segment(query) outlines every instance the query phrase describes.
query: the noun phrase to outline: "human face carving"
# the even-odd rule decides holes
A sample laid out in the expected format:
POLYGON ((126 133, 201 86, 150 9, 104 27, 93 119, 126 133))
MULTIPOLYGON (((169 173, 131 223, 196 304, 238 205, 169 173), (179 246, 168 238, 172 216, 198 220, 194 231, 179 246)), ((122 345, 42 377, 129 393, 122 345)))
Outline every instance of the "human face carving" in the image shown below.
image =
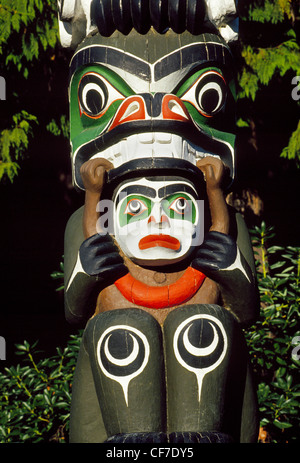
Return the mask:
POLYGON ((202 244, 203 238, 202 201, 199 200, 195 189, 192 184, 184 179, 173 180, 159 179, 153 180, 145 178, 128 182, 117 188, 114 197, 115 209, 114 213, 115 237, 124 254, 139 265, 166 265, 178 262, 188 256, 193 251, 193 246, 202 244))

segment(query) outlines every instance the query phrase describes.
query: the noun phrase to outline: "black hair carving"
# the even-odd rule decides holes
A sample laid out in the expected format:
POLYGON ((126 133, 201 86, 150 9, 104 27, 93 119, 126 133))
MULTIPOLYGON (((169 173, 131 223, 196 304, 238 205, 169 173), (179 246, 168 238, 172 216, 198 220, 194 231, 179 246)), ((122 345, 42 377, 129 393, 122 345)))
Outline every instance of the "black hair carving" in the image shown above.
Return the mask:
POLYGON ((164 33, 169 27, 176 33, 180 33, 187 31, 194 35, 200 34, 204 32, 205 23, 207 23, 206 31, 212 31, 212 24, 206 21, 206 5, 204 0, 93 0, 91 6, 91 13, 94 18, 100 34, 107 37, 117 30, 126 35, 133 29, 142 34, 146 34, 149 30, 151 26, 159 33, 164 33))

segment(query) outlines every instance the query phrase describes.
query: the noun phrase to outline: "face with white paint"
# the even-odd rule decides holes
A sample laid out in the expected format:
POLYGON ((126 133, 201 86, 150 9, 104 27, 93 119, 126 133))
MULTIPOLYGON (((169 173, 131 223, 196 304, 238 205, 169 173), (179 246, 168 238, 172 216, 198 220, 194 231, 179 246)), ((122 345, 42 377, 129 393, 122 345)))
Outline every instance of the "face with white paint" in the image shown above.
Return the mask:
POLYGON ((119 186, 115 192, 114 199, 115 208, 114 215, 115 237, 124 254, 139 265, 154 266, 173 264, 180 261, 187 257, 193 250, 194 246, 199 246, 203 240, 203 201, 199 200, 196 190, 191 183, 182 178, 170 179, 156 177, 152 179, 146 178, 128 182, 119 186))

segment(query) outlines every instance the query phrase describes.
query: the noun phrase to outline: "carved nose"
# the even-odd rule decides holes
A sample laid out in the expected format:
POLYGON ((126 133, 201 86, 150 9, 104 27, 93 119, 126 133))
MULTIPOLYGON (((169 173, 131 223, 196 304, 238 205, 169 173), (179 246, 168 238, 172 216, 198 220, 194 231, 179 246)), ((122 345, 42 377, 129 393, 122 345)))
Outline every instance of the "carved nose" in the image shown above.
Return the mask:
POLYGON ((169 120, 185 122, 191 122, 190 116, 183 102, 175 95, 171 94, 157 93, 153 95, 151 94, 145 93, 138 95, 130 96, 123 101, 119 107, 109 130, 110 130, 122 124, 129 122, 152 120, 152 119, 159 120, 169 120))
POLYGON ((152 210, 151 215, 148 220, 148 224, 154 225, 156 229, 157 228, 161 229, 166 227, 170 225, 169 219, 168 218, 164 212, 161 206, 161 204, 155 204, 152 210))
POLYGON ((158 225, 159 228, 163 228, 168 225, 169 225, 169 221, 166 215, 161 215, 160 219, 157 222, 153 215, 151 215, 148 220, 148 224, 151 223, 158 225))

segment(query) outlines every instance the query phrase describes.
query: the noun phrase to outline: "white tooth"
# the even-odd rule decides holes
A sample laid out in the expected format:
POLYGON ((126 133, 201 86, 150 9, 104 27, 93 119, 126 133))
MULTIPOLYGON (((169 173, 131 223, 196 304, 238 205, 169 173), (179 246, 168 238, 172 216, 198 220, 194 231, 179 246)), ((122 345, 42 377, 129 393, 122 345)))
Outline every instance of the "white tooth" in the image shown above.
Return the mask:
POLYGON ((171 133, 170 133, 159 132, 155 133, 155 141, 159 143, 170 143, 172 139, 172 137, 171 133))
POLYGON ((184 149, 183 144, 183 139, 177 135, 172 135, 172 147, 173 157, 177 158, 181 158, 184 149))
POLYGON ((117 143, 113 146, 114 156, 117 158, 121 156, 121 150, 120 143, 117 143))
POLYGON ((153 146, 152 144, 150 145, 145 145, 141 146, 141 148, 138 153, 137 158, 147 158, 147 157, 151 158, 155 152, 155 150, 153 150, 153 146))
POLYGON ((121 144, 121 151, 124 158, 124 161, 127 160, 133 159, 135 157, 136 151, 136 144, 137 146, 136 140, 136 136, 131 136, 125 141, 127 142, 122 141, 121 144))
POLYGON ((128 141, 122 140, 121 139, 120 146, 120 151, 122 158, 122 162, 125 162, 130 159, 130 154, 128 152, 128 141))
POLYGON ((138 139, 140 143, 145 143, 145 144, 149 143, 153 143, 154 139, 154 134, 153 132, 150 132, 146 133, 142 133, 138 134, 138 139))
POLYGON ((181 158, 184 159, 187 157, 188 147, 187 143, 184 139, 183 141, 182 146, 181 158))

